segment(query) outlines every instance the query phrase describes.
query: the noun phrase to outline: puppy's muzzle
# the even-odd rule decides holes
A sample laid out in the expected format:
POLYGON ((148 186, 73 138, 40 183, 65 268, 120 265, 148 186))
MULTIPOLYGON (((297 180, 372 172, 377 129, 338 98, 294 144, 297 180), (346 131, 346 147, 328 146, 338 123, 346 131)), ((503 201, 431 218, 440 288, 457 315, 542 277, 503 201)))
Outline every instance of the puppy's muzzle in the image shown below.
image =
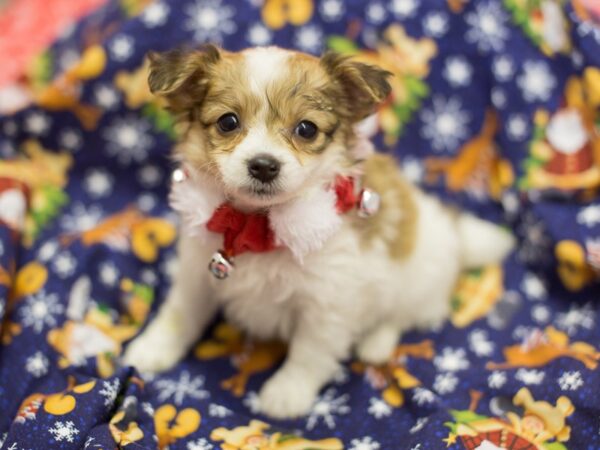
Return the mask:
POLYGON ((249 160, 247 164, 249 173, 251 177, 264 183, 269 183, 276 179, 280 171, 281 164, 278 160, 271 156, 266 154, 261 154, 249 160))

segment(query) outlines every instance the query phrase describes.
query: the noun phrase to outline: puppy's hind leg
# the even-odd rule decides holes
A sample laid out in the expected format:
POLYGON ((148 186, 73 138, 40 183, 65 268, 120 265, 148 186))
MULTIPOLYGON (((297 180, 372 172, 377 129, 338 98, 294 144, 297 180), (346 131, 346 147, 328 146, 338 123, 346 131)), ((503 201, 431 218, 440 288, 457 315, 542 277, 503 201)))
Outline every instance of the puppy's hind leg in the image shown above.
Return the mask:
POLYGON ((400 339, 401 334, 400 327, 396 324, 390 322, 386 322, 375 328, 366 334, 358 344, 356 348, 356 354, 361 361, 368 364, 376 365, 380 365, 388 362, 392 355, 394 350, 400 339))

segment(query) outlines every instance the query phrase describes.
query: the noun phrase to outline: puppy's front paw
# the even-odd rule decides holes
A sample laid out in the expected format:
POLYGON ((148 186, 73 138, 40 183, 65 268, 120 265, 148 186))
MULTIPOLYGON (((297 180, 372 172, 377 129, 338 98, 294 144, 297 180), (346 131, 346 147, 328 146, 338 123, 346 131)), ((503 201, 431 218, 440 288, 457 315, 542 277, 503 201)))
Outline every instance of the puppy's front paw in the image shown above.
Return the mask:
POLYGON ((308 414, 317 396, 318 390, 303 374, 299 376, 290 371, 280 370, 267 381, 262 388, 259 395, 261 413, 277 419, 287 419, 296 418, 308 414))
POLYGON ((184 355, 186 349, 172 332, 166 329, 162 329, 159 321, 150 325, 148 329, 131 343, 127 348, 121 361, 126 365, 134 366, 140 373, 155 373, 164 371, 174 367, 184 355))

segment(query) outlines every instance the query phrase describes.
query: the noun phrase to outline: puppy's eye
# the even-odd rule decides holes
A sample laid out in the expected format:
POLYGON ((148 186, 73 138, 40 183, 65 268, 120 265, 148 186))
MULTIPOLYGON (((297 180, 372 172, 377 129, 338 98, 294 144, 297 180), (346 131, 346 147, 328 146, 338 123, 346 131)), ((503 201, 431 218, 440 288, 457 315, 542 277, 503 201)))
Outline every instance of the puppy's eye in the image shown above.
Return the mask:
POLYGON ((318 127, 312 122, 307 120, 302 120, 296 127, 294 131, 296 135, 297 135, 304 139, 308 140, 313 139, 316 135, 318 131, 318 127))
POLYGON ((234 113, 228 113, 223 115, 217 120, 217 124, 220 131, 224 133, 228 133, 236 130, 239 126, 239 119, 234 113))

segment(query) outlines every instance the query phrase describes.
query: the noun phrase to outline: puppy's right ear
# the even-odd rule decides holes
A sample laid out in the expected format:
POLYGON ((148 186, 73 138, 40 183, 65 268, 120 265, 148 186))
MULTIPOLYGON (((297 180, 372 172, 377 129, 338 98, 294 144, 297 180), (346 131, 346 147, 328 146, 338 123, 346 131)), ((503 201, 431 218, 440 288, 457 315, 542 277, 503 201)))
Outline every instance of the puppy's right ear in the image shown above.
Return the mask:
POLYGON ((171 110, 176 113, 185 111, 201 103, 206 93, 209 81, 210 66, 216 63, 221 57, 219 50, 215 46, 208 44, 198 50, 187 51, 183 50, 173 50, 162 53, 150 52, 148 56, 150 67, 148 81, 150 90, 153 94, 165 98, 171 110))

